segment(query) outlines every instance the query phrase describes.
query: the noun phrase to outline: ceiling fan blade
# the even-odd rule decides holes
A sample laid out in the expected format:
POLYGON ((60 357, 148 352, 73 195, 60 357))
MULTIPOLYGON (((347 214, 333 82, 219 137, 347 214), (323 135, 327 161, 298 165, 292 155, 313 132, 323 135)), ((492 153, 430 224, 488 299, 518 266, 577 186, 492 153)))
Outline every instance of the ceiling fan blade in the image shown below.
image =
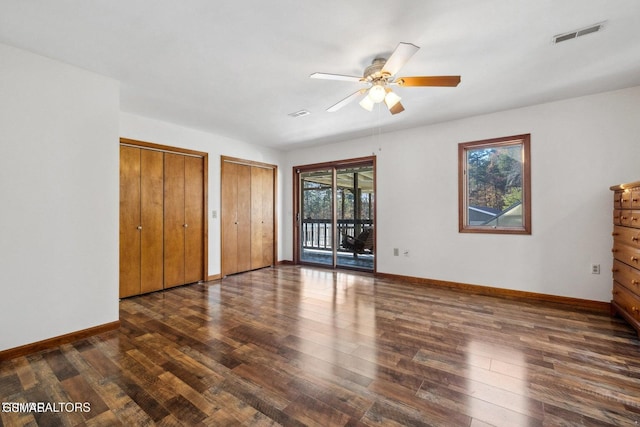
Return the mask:
POLYGON ((330 107, 325 111, 329 112, 334 112, 340 109, 350 103, 357 98, 357 97, 366 92, 366 87, 365 89, 361 89, 353 93, 337 103, 330 107))
POLYGON ((389 110, 393 116, 394 115, 400 113, 405 110, 401 103, 402 102, 397 102, 396 104, 392 106, 389 110))
POLYGON ((360 77, 335 74, 323 73, 313 73, 308 77, 316 79, 335 80, 342 81, 359 82, 363 79, 360 77))
POLYGON ((420 48, 410 43, 406 43, 400 42, 392 54, 388 59, 383 67, 382 72, 388 73, 392 76, 396 74, 405 64, 420 48))
POLYGON ((453 87, 457 86, 460 82, 460 76, 416 76, 412 77, 400 77, 395 80, 395 83, 401 86, 430 86, 453 87))

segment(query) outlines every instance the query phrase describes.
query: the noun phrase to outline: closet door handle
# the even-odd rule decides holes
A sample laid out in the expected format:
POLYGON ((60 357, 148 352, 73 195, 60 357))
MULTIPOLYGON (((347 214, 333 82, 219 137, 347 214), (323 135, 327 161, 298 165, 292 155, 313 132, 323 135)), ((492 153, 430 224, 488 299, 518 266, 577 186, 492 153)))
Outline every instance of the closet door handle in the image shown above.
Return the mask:
POLYGON ((137 228, 137 230, 142 230, 142 226, 140 225, 138 225, 137 228))
POLYGON ((184 229, 185 228, 188 228, 188 224, 183 224, 184 229))

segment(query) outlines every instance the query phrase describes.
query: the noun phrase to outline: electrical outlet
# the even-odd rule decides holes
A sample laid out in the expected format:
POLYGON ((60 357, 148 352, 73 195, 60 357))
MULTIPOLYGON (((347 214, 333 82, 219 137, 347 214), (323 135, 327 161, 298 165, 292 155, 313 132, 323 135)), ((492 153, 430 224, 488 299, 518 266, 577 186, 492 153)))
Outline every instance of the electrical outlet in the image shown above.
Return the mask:
POLYGON ((395 256, 399 256, 399 248, 394 248, 393 251, 393 255, 395 256))
POLYGON ((216 210, 212 210, 212 218, 215 219, 217 218, 217 212, 216 210))
POLYGON ((591 267, 591 273, 594 274, 600 274, 600 264, 592 264, 591 267))

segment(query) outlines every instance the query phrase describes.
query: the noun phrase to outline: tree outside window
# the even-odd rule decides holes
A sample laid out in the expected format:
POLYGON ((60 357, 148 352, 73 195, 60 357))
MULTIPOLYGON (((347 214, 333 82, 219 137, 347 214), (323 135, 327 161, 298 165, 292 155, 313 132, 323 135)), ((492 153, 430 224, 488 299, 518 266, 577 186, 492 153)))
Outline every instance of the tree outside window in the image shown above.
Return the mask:
POLYGON ((459 231, 473 233, 531 234, 530 169, 530 134, 463 143, 459 144, 459 231))

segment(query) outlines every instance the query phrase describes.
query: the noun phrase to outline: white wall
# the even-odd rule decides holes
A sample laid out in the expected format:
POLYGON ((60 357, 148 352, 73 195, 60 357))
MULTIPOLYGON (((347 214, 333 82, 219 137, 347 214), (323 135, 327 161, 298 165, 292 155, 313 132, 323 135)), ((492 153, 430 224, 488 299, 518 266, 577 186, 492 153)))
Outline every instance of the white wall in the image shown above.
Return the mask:
POLYGON ((602 301, 610 300, 611 234, 611 185, 640 179, 637 163, 640 158, 640 87, 552 103, 285 153, 119 111, 118 82, 86 71, 0 44, 0 211, 0 321, 4 326, 0 338, 0 351, 118 320, 118 137, 123 137, 209 152, 209 275, 220 273, 220 244, 219 219, 211 219, 211 210, 220 210, 220 154, 279 165, 279 260, 292 259, 292 166, 377 154, 378 158, 378 272, 469 283, 602 301), (461 234, 457 232, 457 143, 524 133, 532 133, 533 235, 515 236, 461 234), (410 250, 410 258, 392 256, 393 247, 410 250), (602 275, 590 275, 590 263, 601 263, 602 275))
POLYGON ((0 44, 0 199, 2 203, 0 211, 0 321, 0 351, 100 325, 118 320, 118 130, 119 87, 116 81, 0 44))
MULTIPOLYGON (((377 154, 377 266, 379 272, 473 284, 608 302, 611 297, 611 232, 612 198, 611 185, 640 180, 640 87, 502 112, 334 144, 288 152, 284 169, 299 165, 377 154), (458 232, 458 206, 457 143, 524 133, 531 133, 532 181, 532 236, 463 234, 458 232), (408 249, 410 257, 393 257, 393 248, 408 249), (590 274, 590 263, 601 264, 601 275, 590 274)), ((291 225, 291 178, 285 170, 285 222, 291 225)), ((289 225, 283 241, 283 258, 292 259, 292 231, 289 225)))
MULTIPOLYGON (((212 276, 220 274, 221 270, 220 259, 220 187, 220 157, 223 155, 272 164, 280 166, 282 153, 278 151, 246 143, 218 135, 176 125, 171 123, 143 117, 122 111, 120 115, 120 137, 200 151, 208 153, 208 191, 208 228, 209 232, 208 243, 208 274, 212 276), (217 211, 217 218, 213 219, 212 210, 217 211)), ((282 168, 278 167, 278 212, 282 212, 282 168)), ((278 241, 282 241, 283 228, 279 217, 280 223, 278 229, 280 235, 278 241)))

